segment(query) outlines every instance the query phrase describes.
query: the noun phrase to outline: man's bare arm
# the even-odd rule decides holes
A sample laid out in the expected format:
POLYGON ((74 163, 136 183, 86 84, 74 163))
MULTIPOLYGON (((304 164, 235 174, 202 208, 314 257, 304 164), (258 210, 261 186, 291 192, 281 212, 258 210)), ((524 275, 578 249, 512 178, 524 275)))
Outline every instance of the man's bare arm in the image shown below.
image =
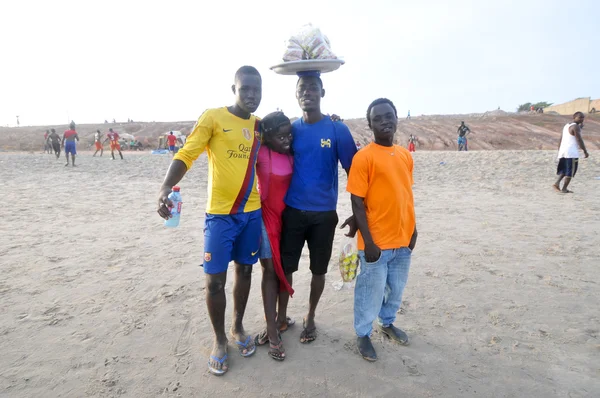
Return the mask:
POLYGON ((364 198, 351 194, 351 200, 352 208, 356 224, 361 233, 365 244, 365 248, 364 252, 366 261, 370 263, 377 261, 381 255, 381 250, 374 242, 368 226, 366 215, 366 210, 364 204, 364 198))
POLYGON ((577 125, 575 125, 570 127, 570 129, 573 129, 572 134, 575 136, 579 146, 583 151, 586 158, 589 156, 583 140, 581 134, 581 128, 577 125))
POLYGON ((417 228, 415 224, 415 227, 408 247, 409 247, 410 250, 413 251, 416 244, 417 239, 418 235, 417 228))

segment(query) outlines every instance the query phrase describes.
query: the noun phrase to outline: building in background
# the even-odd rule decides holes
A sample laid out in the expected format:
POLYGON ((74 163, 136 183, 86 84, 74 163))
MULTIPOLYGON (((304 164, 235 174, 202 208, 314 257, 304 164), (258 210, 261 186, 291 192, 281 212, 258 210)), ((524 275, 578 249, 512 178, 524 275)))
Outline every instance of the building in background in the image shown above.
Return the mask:
POLYGON ((561 115, 572 115, 576 112, 580 111, 586 113, 593 113, 600 112, 600 99, 591 100, 591 97, 582 97, 566 103, 553 105, 548 107, 544 108, 544 113, 553 112, 557 113, 561 115))

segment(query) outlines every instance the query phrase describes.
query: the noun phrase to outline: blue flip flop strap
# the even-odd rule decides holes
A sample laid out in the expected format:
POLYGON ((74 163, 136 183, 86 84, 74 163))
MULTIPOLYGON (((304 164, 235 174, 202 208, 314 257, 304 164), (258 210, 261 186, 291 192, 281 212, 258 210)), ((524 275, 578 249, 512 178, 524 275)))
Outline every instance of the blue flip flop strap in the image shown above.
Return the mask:
POLYGON ((221 358, 219 358, 215 356, 211 355, 210 358, 220 363, 221 364, 226 360, 228 355, 226 354, 221 358))
POLYGON ((236 344, 244 348, 247 348, 250 343, 252 339, 250 335, 248 335, 246 340, 245 343, 243 343, 240 341, 236 341, 236 344))

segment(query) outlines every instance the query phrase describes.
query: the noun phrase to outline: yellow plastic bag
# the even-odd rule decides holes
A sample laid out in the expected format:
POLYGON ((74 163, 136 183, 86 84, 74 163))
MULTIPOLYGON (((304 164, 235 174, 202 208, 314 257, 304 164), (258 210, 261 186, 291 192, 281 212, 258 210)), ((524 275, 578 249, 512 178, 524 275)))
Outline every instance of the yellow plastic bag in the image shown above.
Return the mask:
POLYGON ((355 238, 346 237, 342 243, 338 257, 338 265, 343 282, 346 283, 352 282, 356 278, 358 265, 358 251, 355 238))

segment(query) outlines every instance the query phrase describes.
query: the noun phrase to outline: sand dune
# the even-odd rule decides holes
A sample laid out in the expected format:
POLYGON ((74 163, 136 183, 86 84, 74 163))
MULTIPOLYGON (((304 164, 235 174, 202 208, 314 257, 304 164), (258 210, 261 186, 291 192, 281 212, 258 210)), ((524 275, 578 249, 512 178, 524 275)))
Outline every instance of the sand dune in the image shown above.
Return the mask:
MULTIPOLYGON (((426 150, 456 150, 456 130, 461 121, 465 121, 473 132, 469 137, 469 148, 475 150, 511 149, 516 150, 547 150, 556 149, 564 123, 571 121, 570 117, 554 115, 545 115, 512 114, 498 111, 481 114, 455 115, 444 116, 440 115, 414 117, 410 120, 400 120, 398 127, 397 142, 405 146, 409 135, 414 133, 418 139, 417 149, 426 150)), ((173 129, 188 133, 193 127, 194 121, 168 123, 164 122, 82 125, 78 129, 82 141, 80 145, 82 149, 91 149, 96 129, 106 132, 110 126, 118 131, 134 135, 150 147, 156 147, 158 136, 173 129)), ((43 135, 47 129, 56 128, 59 133, 68 127, 64 126, 48 126, 13 128, 0 127, 0 150, 9 151, 40 151, 43 147, 43 135)), ((600 115, 588 115, 585 123, 584 138, 589 149, 600 149, 600 115)), ((347 119, 346 122, 356 140, 364 144, 372 141, 372 135, 368 127, 366 119, 347 119)))
MULTIPOLYGON (((374 343, 381 359, 372 365, 358 356, 352 326, 352 290, 335 291, 330 285, 339 278, 333 262, 317 317, 320 337, 307 347, 298 342, 301 329, 298 325, 283 335, 288 357, 283 363, 274 362, 263 348, 252 358, 241 358, 230 343, 231 371, 221 379, 208 374, 206 364, 212 339, 204 301, 204 285, 201 267, 202 231, 206 193, 206 160, 204 155, 181 183, 184 202, 183 222, 177 230, 165 229, 155 212, 155 195, 171 157, 129 153, 122 162, 80 154, 78 168, 64 168, 62 162, 41 154, 0 154, 0 187, 9 202, 3 206, 0 248, 0 397, 233 397, 275 397, 310 396, 353 397, 600 397, 600 295, 598 265, 600 239, 600 166, 600 153, 594 150, 571 185, 576 194, 560 195, 551 189, 555 167, 554 151, 476 151, 467 153, 418 151, 415 155, 415 193, 419 238, 398 324, 411 335, 411 346, 400 347, 375 334, 374 343)), ((300 322, 307 306, 309 277, 306 251, 295 284, 297 295, 291 300, 289 314, 300 322)), ((255 268, 245 326, 250 332, 258 333, 263 325, 259 268, 255 268)), ((349 196, 342 191, 338 208, 341 220, 350 214, 349 196)), ((231 301, 226 326, 230 326, 231 301)), ((340 191, 346 182, 342 173, 340 191)), ((226 289, 231 295, 231 278, 226 289)))

